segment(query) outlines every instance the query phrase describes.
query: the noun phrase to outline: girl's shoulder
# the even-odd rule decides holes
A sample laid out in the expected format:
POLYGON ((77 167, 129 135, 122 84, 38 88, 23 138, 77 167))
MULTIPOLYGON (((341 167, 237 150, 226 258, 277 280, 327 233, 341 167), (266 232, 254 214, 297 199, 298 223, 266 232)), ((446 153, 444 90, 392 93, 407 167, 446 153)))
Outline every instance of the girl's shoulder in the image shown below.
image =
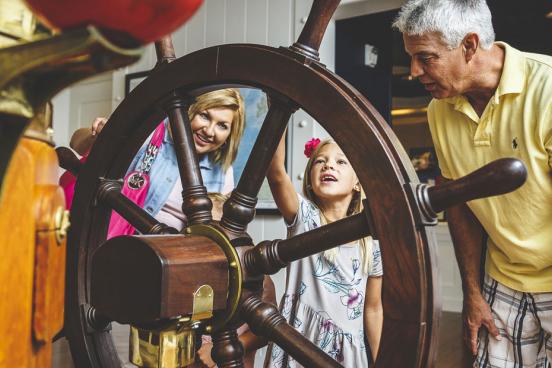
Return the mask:
POLYGON ((306 198, 302 195, 300 193, 296 193, 298 198, 299 204, 299 210, 303 210, 304 213, 319 213, 319 210, 317 206, 310 200, 306 198))
POLYGON ((379 245, 379 241, 373 238, 372 243, 372 262, 371 269, 368 276, 373 277, 378 277, 383 275, 383 265, 381 255, 380 247, 379 245))
POLYGON ((299 204, 297 213, 292 223, 288 224, 288 235, 293 235, 307 231, 316 228, 320 226, 320 212, 317 206, 311 201, 306 198, 304 198, 301 194, 297 193, 298 200, 299 204))

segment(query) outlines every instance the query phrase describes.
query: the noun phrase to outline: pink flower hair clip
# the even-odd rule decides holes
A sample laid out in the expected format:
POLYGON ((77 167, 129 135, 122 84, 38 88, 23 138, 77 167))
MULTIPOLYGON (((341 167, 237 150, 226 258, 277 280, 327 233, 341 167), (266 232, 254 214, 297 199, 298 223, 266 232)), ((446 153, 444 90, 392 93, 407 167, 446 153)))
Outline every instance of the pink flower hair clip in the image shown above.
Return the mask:
POLYGON ((310 158, 313 153, 318 145, 321 141, 321 140, 317 138, 313 138, 311 139, 305 143, 304 153, 307 158, 310 158))

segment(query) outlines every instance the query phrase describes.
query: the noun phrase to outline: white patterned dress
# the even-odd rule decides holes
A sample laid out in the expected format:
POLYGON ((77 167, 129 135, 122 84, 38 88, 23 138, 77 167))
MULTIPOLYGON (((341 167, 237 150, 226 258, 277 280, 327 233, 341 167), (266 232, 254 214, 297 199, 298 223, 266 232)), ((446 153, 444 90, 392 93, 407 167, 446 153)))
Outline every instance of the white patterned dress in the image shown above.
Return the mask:
MULTIPOLYGON (((378 242, 374 240, 372 267, 368 275, 362 274, 359 244, 341 246, 335 263, 330 262, 320 253, 291 263, 287 268, 286 290, 280 305, 280 312, 294 328, 346 368, 368 367, 363 325, 363 307, 367 278, 383 275, 381 257, 378 242)), ((311 202, 299 195, 299 208, 294 222, 288 226, 288 238, 319 227, 321 223, 319 209, 311 202)), ((293 368, 302 366, 275 344, 269 344, 264 367, 293 368)))

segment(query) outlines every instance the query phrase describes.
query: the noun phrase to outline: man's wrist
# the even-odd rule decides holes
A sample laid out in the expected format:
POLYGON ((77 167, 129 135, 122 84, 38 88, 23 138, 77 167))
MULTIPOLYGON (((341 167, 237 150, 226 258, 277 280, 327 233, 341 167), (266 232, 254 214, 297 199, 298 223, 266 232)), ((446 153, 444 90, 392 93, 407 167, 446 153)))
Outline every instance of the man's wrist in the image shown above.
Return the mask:
POLYGON ((479 286, 475 287, 463 288, 464 299, 467 300, 475 300, 479 299, 483 297, 482 294, 481 288, 479 286))

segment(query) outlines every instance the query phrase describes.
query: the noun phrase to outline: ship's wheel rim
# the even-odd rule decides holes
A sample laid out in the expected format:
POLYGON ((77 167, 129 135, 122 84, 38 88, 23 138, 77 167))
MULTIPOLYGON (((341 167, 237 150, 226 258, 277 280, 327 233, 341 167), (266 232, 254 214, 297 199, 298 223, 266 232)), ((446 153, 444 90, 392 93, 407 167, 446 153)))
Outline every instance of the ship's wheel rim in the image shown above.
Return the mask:
POLYGON ((257 45, 238 44, 218 46, 201 50, 178 59, 156 71, 133 90, 114 112, 104 130, 99 136, 79 176, 71 213, 72 225, 69 235, 67 278, 66 333, 70 341, 74 358, 78 366, 120 367, 110 334, 106 331, 91 331, 85 324, 83 309, 88 303, 89 272, 88 267, 93 250, 105 240, 106 211, 96 207, 94 199, 100 177, 121 178, 136 151, 162 118, 163 112, 156 108, 163 98, 177 91, 182 95, 194 95, 206 90, 232 85, 249 86, 286 96, 318 121, 340 145, 354 167, 367 195, 375 233, 379 235, 384 265, 384 312, 385 316, 381 353, 378 360, 384 366, 422 367, 430 364, 436 347, 431 341, 438 323, 439 305, 437 299, 434 270, 431 266, 435 247, 427 229, 416 222, 416 210, 408 199, 408 186, 417 180, 406 155, 388 126, 366 99, 340 78, 317 63, 293 55, 286 49, 278 49, 257 45), (390 341, 399 341, 404 348, 401 355, 392 352, 390 341))

